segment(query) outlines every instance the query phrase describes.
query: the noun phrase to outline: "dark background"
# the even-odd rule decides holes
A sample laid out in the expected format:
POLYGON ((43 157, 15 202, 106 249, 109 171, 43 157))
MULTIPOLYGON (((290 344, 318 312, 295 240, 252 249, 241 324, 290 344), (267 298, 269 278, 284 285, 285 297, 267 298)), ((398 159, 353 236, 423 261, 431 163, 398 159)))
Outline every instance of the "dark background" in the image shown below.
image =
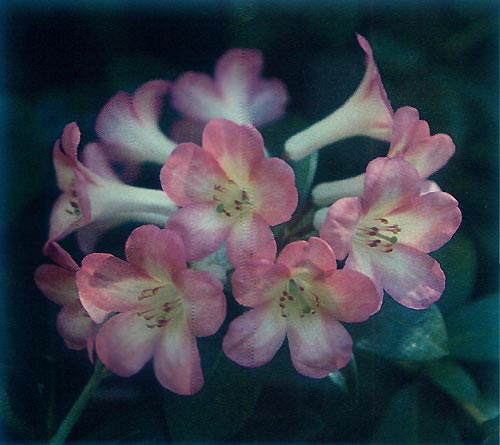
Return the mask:
MULTIPOLYGON (((356 31, 369 39, 385 87, 394 109, 407 105, 416 107, 435 133, 448 133, 458 148, 450 163, 432 178, 458 199, 464 219, 445 271, 449 282, 468 276, 466 298, 471 301, 498 292, 498 8, 495 1, 356 1, 262 2, 258 1, 182 2, 66 2, 10 2, 4 9, 4 45, 6 145, 4 149, 6 209, 3 222, 5 229, 5 266, 1 276, 5 291, 3 306, 5 339, 0 367, 4 382, 0 396, 7 440, 22 439, 15 422, 27 422, 33 429, 27 437, 39 440, 58 423, 92 372, 84 353, 66 350, 54 328, 57 308, 40 294, 32 280, 33 270, 45 261, 40 250, 47 236, 50 207, 58 195, 51 159, 52 147, 67 122, 78 121, 84 143, 94 140, 94 120, 104 103, 120 89, 132 92, 147 80, 158 78, 173 80, 186 69, 212 73, 216 59, 229 47, 253 47, 261 49, 265 58, 265 76, 284 80, 291 98, 285 119, 262 129, 266 144, 279 150, 289 136, 333 111, 354 91, 364 73, 364 56, 355 39, 356 31)), ((247 415, 246 426, 230 436, 236 441, 267 440, 282 441, 311 440, 337 442, 370 441, 380 424, 383 408, 398 389, 413 378, 384 362, 370 360, 372 375, 359 406, 340 398, 334 415, 324 414, 333 408, 321 383, 295 376, 289 386, 266 383, 254 413, 247 415)), ((169 440, 174 427, 165 418, 160 386, 151 379, 151 368, 128 380, 114 378, 96 400, 75 432, 75 440, 169 440)), ((338 179, 362 172, 372 157, 386 154, 387 145, 357 137, 322 150, 316 182, 338 179)), ((486 437, 483 431, 463 420, 463 412, 448 406, 449 399, 439 400, 463 442, 478 443, 486 437)), ((466 363, 467 368, 485 394, 498 394, 498 369, 495 363, 466 363)), ((169 109, 167 99, 161 127, 167 132, 175 113, 169 109)), ((451 309, 453 298, 442 301, 443 312, 451 309)))

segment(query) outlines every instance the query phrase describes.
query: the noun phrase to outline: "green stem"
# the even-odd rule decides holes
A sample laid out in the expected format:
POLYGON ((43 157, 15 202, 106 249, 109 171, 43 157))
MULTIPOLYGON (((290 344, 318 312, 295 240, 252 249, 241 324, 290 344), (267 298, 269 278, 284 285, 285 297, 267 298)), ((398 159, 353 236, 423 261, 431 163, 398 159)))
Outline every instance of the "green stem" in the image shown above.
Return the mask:
POLYGON ((73 405, 71 409, 63 420, 55 434, 50 438, 49 443, 54 444, 60 444, 64 442, 72 430, 74 426, 79 419, 83 411, 88 403, 93 392, 104 378, 110 374, 99 360, 96 360, 93 374, 82 391, 80 395, 73 405))

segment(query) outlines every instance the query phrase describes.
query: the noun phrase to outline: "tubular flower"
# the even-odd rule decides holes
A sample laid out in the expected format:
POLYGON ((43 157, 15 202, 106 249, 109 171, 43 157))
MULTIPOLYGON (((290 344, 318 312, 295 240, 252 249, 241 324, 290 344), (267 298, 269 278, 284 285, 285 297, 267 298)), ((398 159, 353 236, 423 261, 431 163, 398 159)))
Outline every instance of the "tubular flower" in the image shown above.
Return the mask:
POLYGON ((239 304, 253 308, 233 321, 223 341, 223 350, 228 357, 243 366, 258 367, 271 360, 287 336, 293 366, 298 372, 308 377, 321 378, 346 365, 350 360, 352 353, 352 338, 338 320, 349 322, 361 322, 380 309, 381 299, 369 278, 354 270, 337 270, 335 255, 329 245, 319 238, 312 237, 307 241, 299 241, 288 244, 279 255, 276 262, 261 260, 246 265, 255 280, 248 280, 248 272, 238 267, 232 277, 233 293, 239 304))
POLYGON ((200 390, 203 384, 203 378, 197 346, 196 337, 212 335, 217 331, 225 317, 226 305, 221 283, 208 272, 187 269, 183 242, 175 232, 147 224, 134 230, 126 243, 126 262, 109 254, 94 253, 86 256, 77 275, 77 283, 82 303, 96 323, 103 323, 96 336, 96 352, 107 368, 120 376, 129 376, 138 372, 149 359, 153 358, 155 375, 163 386, 179 394, 193 394, 200 390), (108 311, 118 313, 105 321, 101 311, 108 311))
MULTIPOLYGON (((406 106, 395 111, 390 148, 387 157, 401 157, 414 166, 423 180, 427 178, 445 165, 454 153, 455 146, 451 138, 445 134, 438 134, 431 136, 428 122, 419 119, 418 109, 406 106)), ((362 196, 364 174, 358 176, 342 180, 323 183, 316 186, 311 194, 316 205, 321 206, 329 205, 338 199, 349 196, 362 196)), ((433 181, 423 181, 421 194, 431 191, 438 191, 439 187, 433 181)))
POLYGON ((263 58, 260 51, 253 49, 231 49, 222 55, 217 62, 213 79, 205 74, 194 72, 187 72, 181 75, 174 83, 172 87, 172 106, 180 112, 186 119, 174 124, 175 139, 193 141, 192 136, 201 134, 200 130, 208 121, 218 118, 223 118, 231 120, 239 124, 247 123, 258 127, 278 119, 284 114, 285 106, 288 101, 288 94, 284 83, 277 79, 263 79, 261 75, 263 64, 263 58))
POLYGON ((86 166, 77 159, 77 150, 80 140, 80 132, 76 123, 70 123, 63 130, 62 141, 56 140, 53 154, 58 186, 63 192, 54 204, 50 218, 49 239, 45 248, 52 242, 63 238, 73 231, 89 226, 86 235, 90 236, 83 246, 90 248, 102 229, 128 221, 150 222, 163 225, 171 213, 177 208, 165 195, 162 191, 130 186, 119 181, 108 166, 97 145, 90 145, 86 158, 90 167, 86 166))
POLYGON ((239 125, 231 121, 222 119, 209 122, 203 133, 203 148, 191 143, 182 143, 174 151, 162 169, 160 177, 163 189, 174 203, 182 207, 170 217, 166 227, 177 231, 183 239, 189 261, 196 261, 215 251, 226 240, 227 257, 235 268, 247 260, 260 258, 273 259, 276 253, 276 243, 269 227, 289 220, 297 205, 298 199, 293 170, 282 160, 275 158, 267 159, 264 154, 262 137, 256 129, 248 125, 239 125))
POLYGON ((345 269, 359 271, 371 278, 382 296, 384 290, 402 305, 415 309, 425 309, 440 298, 445 286, 445 276, 439 265, 428 253, 438 249, 452 237, 461 222, 461 213, 454 198, 445 192, 438 191, 421 195, 421 179, 416 169, 403 159, 386 157, 372 160, 367 167, 362 198, 354 197, 340 199, 329 208, 325 221, 320 230, 320 237, 328 242, 341 260, 347 256, 345 269))
POLYGON ((51 243, 47 249, 47 254, 57 264, 44 264, 35 269, 34 278, 36 284, 42 293, 49 299, 62 307, 58 314, 56 326, 59 333, 63 339, 66 346, 71 349, 79 350, 87 347, 90 356, 93 345, 93 329, 95 325, 81 304, 75 280, 75 275, 79 267, 67 252, 56 243, 51 243))
POLYGON ((96 131, 101 141, 105 143, 108 154, 115 159, 130 162, 150 162, 161 164, 165 162, 176 144, 164 135, 160 129, 158 123, 164 96, 170 90, 170 83, 162 80, 154 80, 146 83, 137 89, 132 97, 128 93, 121 91, 111 98, 101 111, 96 121, 96 131))
POLYGON ((366 55, 366 69, 363 79, 354 93, 343 105, 327 117, 288 139, 285 144, 285 151, 292 160, 299 160, 316 150, 340 140, 354 136, 367 136, 377 139, 389 141, 391 137, 393 111, 384 88, 374 60, 371 48, 365 38, 357 33, 357 39, 366 55))

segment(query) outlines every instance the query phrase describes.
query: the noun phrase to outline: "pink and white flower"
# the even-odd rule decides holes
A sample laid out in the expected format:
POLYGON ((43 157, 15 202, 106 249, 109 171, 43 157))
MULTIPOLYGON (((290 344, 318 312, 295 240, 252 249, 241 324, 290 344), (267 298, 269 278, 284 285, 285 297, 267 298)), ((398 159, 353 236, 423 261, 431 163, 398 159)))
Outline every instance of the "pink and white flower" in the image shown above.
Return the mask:
POLYGON ((169 218, 166 227, 178 232, 185 243, 188 261, 198 260, 213 252, 226 240, 227 257, 235 268, 247 260, 261 258, 274 259, 276 252, 276 244, 270 227, 289 220, 297 205, 298 198, 293 170, 281 159, 265 157, 262 137, 256 129, 248 125, 239 125, 231 121, 221 119, 209 122, 203 131, 203 148, 191 143, 182 143, 173 152, 161 171, 161 181, 163 189, 173 202, 182 207, 169 218))
POLYGON ((243 366, 257 367, 271 361, 287 336, 293 366, 298 372, 308 377, 321 378, 344 366, 350 361, 352 353, 352 338, 339 321, 352 322, 364 321, 381 307, 381 298, 370 279, 358 272, 350 270, 337 270, 335 255, 329 245, 319 238, 312 237, 307 241, 297 241, 285 246, 275 262, 266 260, 251 262, 244 268, 237 268, 232 277, 233 293, 239 303, 252 309, 232 321, 223 342, 223 350, 229 358, 243 366), (248 268, 253 279, 248 279, 249 273, 248 268))
POLYGON ((47 255, 57 264, 43 264, 36 269, 34 275, 35 283, 43 294, 49 299, 62 307, 58 314, 56 326, 59 333, 63 339, 66 346, 71 349, 79 350, 87 347, 91 357, 94 339, 93 330, 95 324, 81 304, 75 280, 75 275, 79 267, 70 255, 60 246, 56 243, 51 243, 47 248, 47 255))
POLYGON ((155 376, 163 386, 179 394, 193 394, 200 390, 204 382, 197 345, 196 338, 214 334, 225 318, 226 304, 221 283, 208 272, 188 269, 182 240, 175 232, 149 225, 136 228, 130 236, 125 248, 127 262, 109 254, 95 253, 86 256, 83 260, 81 269, 77 272, 77 283, 82 303, 96 323, 103 323, 96 336, 96 353, 109 370, 121 376, 130 376, 136 373, 153 357, 155 376), (118 312, 105 322, 102 311, 118 312))
MULTIPOLYGON (((450 136, 443 134, 430 135, 429 124, 424 120, 420 120, 418 110, 412 107, 406 106, 400 108, 395 112, 393 122, 391 143, 387 157, 401 157, 414 166, 422 179, 426 179, 445 165, 455 152, 455 146, 450 136)), ((329 205, 341 198, 351 196, 361 196, 365 175, 362 174, 351 178, 319 184, 313 189, 312 194, 315 204, 319 206, 329 205)), ((438 185, 432 181, 423 181, 421 193, 440 190, 438 185)))
POLYGON ((263 66, 263 58, 261 52, 255 49, 231 49, 222 55, 217 62, 213 79, 206 74, 189 71, 183 74, 175 81, 172 87, 172 106, 180 112, 186 119, 175 124, 173 129, 176 140, 189 141, 196 141, 192 136, 201 135, 201 129, 208 121, 218 118, 228 119, 240 124, 247 123, 258 127, 278 119, 284 114, 285 106, 288 101, 288 93, 283 83, 277 79, 265 79, 261 77, 263 66))
POLYGON ((50 218, 49 240, 46 245, 63 238, 72 232, 88 226, 83 247, 91 248, 102 230, 118 224, 130 221, 147 222, 164 225, 169 215, 178 208, 161 191, 127 185, 119 181, 107 164, 105 158, 99 150, 99 145, 91 144, 88 148, 86 156, 89 168, 77 159, 77 152, 80 139, 80 131, 76 123, 70 123, 63 130, 62 141, 56 140, 53 154, 58 186, 63 192, 54 204, 50 218))
POLYGON ((153 80, 146 83, 136 90, 133 96, 121 91, 111 98, 100 112, 96 121, 96 130, 101 142, 105 144, 107 155, 118 160, 137 163, 148 162, 163 164, 177 144, 166 137, 159 127, 159 120, 164 97, 169 91, 172 84, 163 80, 153 80))
POLYGON ((359 271, 372 279, 381 295, 384 290, 402 305, 415 309, 424 309, 439 299, 445 287, 445 276, 438 263, 428 253, 438 249, 450 239, 460 225, 461 213, 454 198, 445 192, 438 191, 421 195, 421 178, 415 167, 400 158, 385 157, 372 160, 367 168, 362 197, 351 197, 338 200, 329 209, 319 235, 330 244, 339 259, 347 258, 345 269, 359 271))
POLYGON ((391 137, 393 111, 382 83, 381 78, 375 63, 371 47, 365 38, 357 33, 357 39, 366 55, 366 69, 363 79, 354 93, 343 105, 327 117, 288 139, 285 144, 285 150, 290 159, 299 160, 324 146, 352 136, 366 136, 377 139, 389 141, 391 137))

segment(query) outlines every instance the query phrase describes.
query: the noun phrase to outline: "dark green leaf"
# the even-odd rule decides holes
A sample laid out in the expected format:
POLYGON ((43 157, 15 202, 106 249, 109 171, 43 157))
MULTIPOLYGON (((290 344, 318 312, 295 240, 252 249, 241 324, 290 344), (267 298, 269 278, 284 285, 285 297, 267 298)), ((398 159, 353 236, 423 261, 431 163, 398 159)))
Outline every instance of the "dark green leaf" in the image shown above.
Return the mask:
POLYGON ((317 167, 318 157, 318 152, 316 151, 300 161, 289 161, 295 173, 295 180, 299 198, 299 202, 298 207, 301 207, 305 203, 309 196, 310 191, 314 178, 317 167))
POLYGON ((498 361, 499 357, 499 294, 493 294, 472 302, 464 306, 452 314, 447 319, 447 324, 449 336, 449 341, 450 355, 461 360, 484 361, 498 361))
POLYGON ((386 358, 401 361, 426 361, 440 358, 448 353, 446 329, 439 308, 434 305, 424 310, 417 310, 409 309, 397 303, 391 298, 386 296, 382 309, 365 324, 364 332, 357 344, 358 348, 373 352, 386 358))
POLYGON ((203 441, 218 440, 230 437, 238 432, 253 413, 261 390, 261 385, 252 371, 241 367, 230 361, 220 352, 217 362, 210 375, 206 375, 206 383, 200 392, 192 396, 180 396, 173 394, 169 394, 164 398, 165 413, 170 435, 175 442, 205 440, 203 441))

